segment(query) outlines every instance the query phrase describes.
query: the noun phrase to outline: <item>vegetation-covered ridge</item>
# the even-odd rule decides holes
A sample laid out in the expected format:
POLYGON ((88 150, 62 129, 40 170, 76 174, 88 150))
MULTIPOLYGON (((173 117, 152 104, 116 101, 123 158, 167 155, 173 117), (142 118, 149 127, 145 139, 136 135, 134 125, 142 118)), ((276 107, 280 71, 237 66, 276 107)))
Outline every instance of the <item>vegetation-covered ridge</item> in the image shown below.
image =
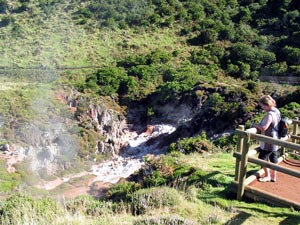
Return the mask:
POLYGON ((187 62, 207 68, 212 64, 217 65, 217 69, 237 78, 248 79, 255 79, 262 75, 286 75, 299 76, 299 24, 300 18, 298 0, 279 1, 275 3, 271 1, 261 1, 257 2, 249 1, 181 1, 177 0, 167 1, 136 0, 118 1, 80 1, 79 5, 77 1, 13 1, 2 0, 0 13, 2 37, 1 42, 1 51, 3 56, 1 60, 1 66, 37 66, 44 65, 56 68, 67 66, 110 65, 118 58, 128 55, 144 53, 159 46, 162 51, 173 52, 176 56, 176 62, 181 59, 181 63, 187 62), (188 56, 182 62, 182 55, 188 56), (165 35, 157 35, 160 31, 165 35))

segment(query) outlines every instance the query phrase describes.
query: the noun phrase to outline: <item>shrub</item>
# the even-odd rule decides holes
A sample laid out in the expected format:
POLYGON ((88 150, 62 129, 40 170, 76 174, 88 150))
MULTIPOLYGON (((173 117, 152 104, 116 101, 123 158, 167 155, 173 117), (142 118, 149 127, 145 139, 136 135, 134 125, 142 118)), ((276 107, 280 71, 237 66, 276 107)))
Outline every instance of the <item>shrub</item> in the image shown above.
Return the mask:
POLYGON ((238 77, 239 75, 239 66, 238 66, 234 64, 230 63, 231 64, 227 64, 227 67, 226 72, 230 75, 234 77, 238 77))
POLYGON ((276 61, 276 57, 274 53, 246 44, 242 43, 237 43, 232 45, 230 49, 230 54, 228 58, 228 62, 227 69, 228 73, 239 76, 243 79, 251 78, 252 79, 256 78, 257 74, 252 73, 260 71, 264 67, 270 65, 276 61), (237 75, 237 67, 230 66, 230 64, 236 65, 239 67, 239 71, 237 75))
POLYGON ((90 18, 92 18, 93 14, 92 13, 89 9, 85 8, 80 8, 75 14, 77 19, 90 18))
POLYGON ((237 136, 235 135, 232 135, 228 136, 223 136, 217 139, 213 142, 216 146, 220 147, 227 151, 227 152, 230 151, 234 150, 235 146, 236 148, 237 136))
POLYGON ((208 97, 207 103, 206 103, 208 107, 212 108, 215 112, 217 112, 221 110, 224 110, 222 106, 225 104, 224 99, 225 101, 225 97, 224 97, 218 93, 216 92, 214 93, 208 97))
POLYGON ((171 57, 170 53, 163 51, 159 49, 156 50, 151 52, 150 55, 147 56, 147 64, 151 64, 166 63, 171 59, 171 57))
POLYGON ((15 22, 15 18, 14 17, 10 15, 7 15, 2 17, 0 22, 0 26, 4 26, 3 27, 15 22))
POLYGON ((159 216, 144 218, 136 220, 133 224, 134 225, 143 225, 147 224, 156 225, 167 225, 165 224, 172 225, 194 225, 198 224, 194 222, 177 216, 176 215, 170 216, 159 216))
POLYGON ((15 24, 12 29, 11 33, 12 37, 16 38, 21 37, 22 37, 23 31, 22 26, 18 24, 15 24))
POLYGON ((253 93, 258 93, 260 91, 260 87, 257 82, 253 81, 248 81, 246 84, 246 88, 253 93))
POLYGON ((45 199, 35 199, 28 196, 24 194, 17 194, 11 196, 5 201, 0 204, 0 218, 1 224, 53 224, 53 221, 58 217, 64 215, 64 212, 60 206, 54 200, 43 198, 45 199))
POLYGON ((192 45, 199 46, 215 42, 218 38, 218 32, 213 29, 204 29, 206 30, 201 30, 200 34, 197 36, 188 40, 188 42, 192 45))
POLYGON ((172 143, 169 148, 168 150, 171 152, 174 151, 179 151, 185 154, 189 154, 195 152, 201 152, 199 153, 205 152, 212 151, 214 150, 214 146, 210 141, 206 139, 206 134, 204 133, 202 133, 202 135, 189 138, 184 138, 175 143, 172 143))
POLYGON ((209 59, 211 58, 210 53, 209 51, 205 49, 202 49, 198 51, 192 51, 191 53, 191 57, 190 55, 189 59, 193 64, 207 64, 209 59))
POLYGON ((14 9, 14 12, 19 13, 21 13, 27 11, 29 8, 29 2, 25 2, 25 1, 21 3, 21 5, 14 9))
POLYGON ((126 181, 125 182, 119 183, 115 185, 107 192, 105 197, 108 199, 115 201, 126 200, 126 201, 131 199, 129 197, 134 191, 138 191, 136 190, 140 189, 140 185, 138 183, 126 181))
POLYGON ((5 12, 9 7, 7 0, 0 0, 0 13, 5 13, 5 12))
POLYGON ((300 76, 300 65, 292 65, 291 67, 290 65, 290 70, 289 70, 292 75, 295 76, 300 76))
POLYGON ((93 197, 91 196, 81 196, 74 199, 70 200, 66 202, 65 206, 68 211, 69 212, 73 214, 82 213, 85 215, 92 216, 99 216, 103 215, 112 214, 115 207, 114 203, 109 202, 105 202, 93 199, 93 197))
POLYGON ((166 174, 163 174, 160 170, 156 168, 155 170, 150 173, 152 174, 147 174, 147 176, 143 177, 143 186, 145 187, 149 187, 165 185, 169 182, 168 181, 166 174))
POLYGON ((290 103, 286 105, 282 108, 280 108, 281 113, 285 116, 289 118, 294 118, 299 116, 300 112, 300 104, 296 102, 290 102, 290 103))
POLYGON ((287 61, 288 64, 300 64, 300 48, 296 48, 288 46, 285 46, 283 49, 283 53, 285 54, 287 61))
POLYGON ((278 62, 274 63, 265 67, 262 71, 263 76, 264 75, 275 76, 281 76, 286 74, 287 72, 288 67, 286 62, 279 62, 277 63, 278 62))
POLYGON ((113 67, 105 67, 107 68, 100 69, 95 73, 88 76, 85 83, 81 83, 78 87, 83 91, 83 90, 88 89, 95 93, 97 93, 103 95, 111 95, 115 94, 119 90, 121 82, 122 82, 127 79, 127 75, 124 70, 125 69, 113 67))
POLYGON ((222 40, 226 40, 233 41, 235 38, 235 31, 233 27, 231 26, 226 27, 222 28, 219 32, 219 39, 222 40))
POLYGON ((126 76, 126 75, 123 69, 119 68, 105 68, 98 70, 98 72, 96 73, 97 79, 97 83, 100 87, 100 94, 105 95, 110 95, 116 93, 119 88, 120 84, 120 83, 126 76))
POLYGON ((168 187, 154 187, 152 188, 146 189, 142 189, 135 192, 131 195, 131 205, 133 213, 138 215, 143 214, 150 211, 150 210, 157 209, 163 207, 171 207, 176 205, 179 204, 182 199, 182 197, 179 192, 175 189, 168 187))
POLYGON ((237 18, 233 18, 238 21, 236 22, 242 23, 240 22, 244 23, 248 23, 251 22, 252 18, 252 14, 249 8, 248 7, 242 8, 241 9, 236 17, 237 18))

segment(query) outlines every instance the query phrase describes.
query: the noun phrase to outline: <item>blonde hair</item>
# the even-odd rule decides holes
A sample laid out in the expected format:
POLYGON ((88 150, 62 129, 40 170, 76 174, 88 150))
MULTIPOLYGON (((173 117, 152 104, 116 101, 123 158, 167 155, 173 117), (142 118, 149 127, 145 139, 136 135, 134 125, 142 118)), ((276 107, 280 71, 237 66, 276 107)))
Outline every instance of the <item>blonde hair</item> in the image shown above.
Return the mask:
POLYGON ((262 104, 267 106, 274 107, 276 106, 276 101, 269 95, 266 95, 262 96, 259 100, 259 104, 262 104))

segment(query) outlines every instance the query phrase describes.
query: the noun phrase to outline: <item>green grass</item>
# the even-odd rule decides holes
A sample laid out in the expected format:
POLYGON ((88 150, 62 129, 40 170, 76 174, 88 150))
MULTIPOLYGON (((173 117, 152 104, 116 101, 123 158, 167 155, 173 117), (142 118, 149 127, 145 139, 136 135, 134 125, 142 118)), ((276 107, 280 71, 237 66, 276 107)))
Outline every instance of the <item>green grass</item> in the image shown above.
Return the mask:
MULTIPOLYGON (((206 171, 207 175, 207 184, 201 189, 190 187, 191 188, 192 198, 199 208, 202 204, 201 210, 201 214, 209 215, 205 217, 217 220, 215 224, 225 224, 225 222, 229 224, 289 224, 285 222, 288 221, 292 224, 298 224, 300 217, 297 211, 296 211, 291 208, 273 207, 262 203, 247 200, 239 201, 236 200, 236 195, 230 187, 230 185, 234 178, 235 166, 235 159, 231 153, 221 153, 202 155, 195 153, 188 155, 180 155, 176 158, 177 162, 181 162, 202 170, 206 171)), ((253 170, 259 170, 256 166, 250 164, 249 168, 253 170)))

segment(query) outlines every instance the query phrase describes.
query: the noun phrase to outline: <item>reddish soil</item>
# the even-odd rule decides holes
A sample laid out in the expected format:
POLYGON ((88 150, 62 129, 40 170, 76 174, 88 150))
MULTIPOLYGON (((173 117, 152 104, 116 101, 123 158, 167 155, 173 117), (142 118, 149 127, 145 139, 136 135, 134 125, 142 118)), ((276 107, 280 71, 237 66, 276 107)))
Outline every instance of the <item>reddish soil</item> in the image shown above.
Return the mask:
MULTIPOLYGON (((296 202, 300 202, 300 178, 295 177, 282 173, 278 172, 277 175, 277 181, 275 182, 260 182, 256 180, 249 184, 251 186, 269 193, 282 197, 282 198, 296 202)), ((290 159, 286 158, 278 165, 300 171, 300 161, 298 160, 290 159)))
POLYGON ((97 199, 98 199, 104 196, 107 191, 112 185, 113 184, 101 182, 95 182, 89 185, 87 184, 89 183, 83 183, 80 185, 76 185, 64 192, 62 195, 64 199, 73 199, 79 196, 84 195, 89 195, 97 199))

